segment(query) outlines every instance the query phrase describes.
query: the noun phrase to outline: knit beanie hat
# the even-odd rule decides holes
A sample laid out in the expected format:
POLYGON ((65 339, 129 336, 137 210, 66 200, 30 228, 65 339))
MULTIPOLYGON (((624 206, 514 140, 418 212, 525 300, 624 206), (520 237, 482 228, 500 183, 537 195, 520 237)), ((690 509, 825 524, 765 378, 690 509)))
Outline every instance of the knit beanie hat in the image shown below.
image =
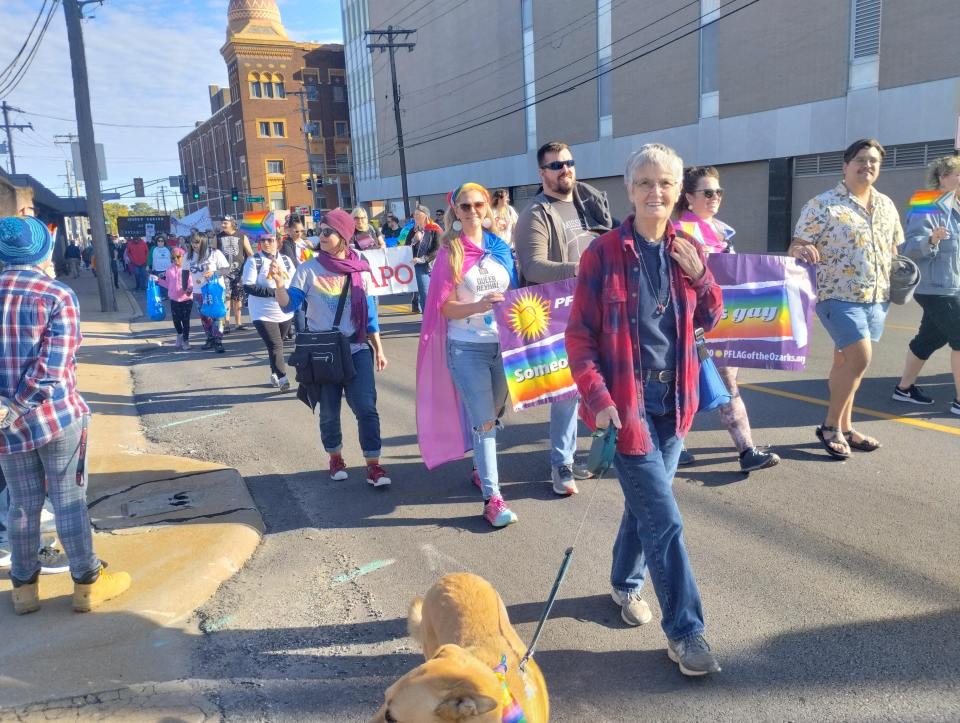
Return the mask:
POLYGON ((34 217, 26 216, 17 216, 0 218, 0 261, 12 265, 33 265, 38 264, 52 256, 53 244, 52 236, 47 226, 34 217))
POLYGON ((345 242, 349 243, 355 232, 356 228, 354 220, 350 214, 339 208, 326 213, 323 218, 323 223, 334 229, 337 233, 345 242))

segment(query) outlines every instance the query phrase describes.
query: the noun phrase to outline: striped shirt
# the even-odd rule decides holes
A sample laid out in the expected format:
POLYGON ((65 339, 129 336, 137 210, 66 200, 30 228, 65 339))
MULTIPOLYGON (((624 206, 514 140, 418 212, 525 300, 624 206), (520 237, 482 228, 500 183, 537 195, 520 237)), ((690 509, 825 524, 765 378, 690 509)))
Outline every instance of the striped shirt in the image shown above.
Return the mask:
MULTIPOLYGON (((615 405, 622 423, 617 442, 618 452, 630 455, 644 455, 654 450, 644 413, 640 344, 637 320, 638 294, 642 293, 640 261, 634 240, 632 214, 621 226, 595 239, 581 257, 575 292, 565 338, 570 367, 581 396, 581 416, 591 429, 595 428, 596 413, 615 405)), ((695 325, 710 331, 723 313, 721 291, 708 268, 700 279, 692 280, 682 272, 678 263, 670 266, 670 303, 667 312, 676 314, 676 432, 681 438, 689 431, 699 404, 699 366, 694 337, 695 325)), ((669 222, 664 242, 669 255, 677 232, 669 222)), ((702 261, 703 250, 694 242, 702 261)))
POLYGON ((11 408, 18 417, 10 427, 0 431, 0 454, 31 451, 48 443, 73 422, 88 413, 89 409, 77 390, 75 354, 82 340, 77 297, 67 285, 51 279, 35 267, 10 266, 0 276, 0 394, 11 400, 11 408))

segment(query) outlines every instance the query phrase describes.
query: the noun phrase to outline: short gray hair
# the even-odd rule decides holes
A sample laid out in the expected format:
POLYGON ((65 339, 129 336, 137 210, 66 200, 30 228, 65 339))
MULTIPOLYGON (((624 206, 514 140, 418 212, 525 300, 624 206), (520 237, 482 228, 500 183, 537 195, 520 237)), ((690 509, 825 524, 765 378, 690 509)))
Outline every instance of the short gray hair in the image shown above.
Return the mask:
POLYGON ((676 151, 666 145, 658 143, 649 143, 643 145, 631 154, 628 158, 624 175, 624 183, 628 189, 632 186, 637 170, 647 165, 655 165, 673 174, 679 185, 682 181, 683 173, 683 161, 676 151))

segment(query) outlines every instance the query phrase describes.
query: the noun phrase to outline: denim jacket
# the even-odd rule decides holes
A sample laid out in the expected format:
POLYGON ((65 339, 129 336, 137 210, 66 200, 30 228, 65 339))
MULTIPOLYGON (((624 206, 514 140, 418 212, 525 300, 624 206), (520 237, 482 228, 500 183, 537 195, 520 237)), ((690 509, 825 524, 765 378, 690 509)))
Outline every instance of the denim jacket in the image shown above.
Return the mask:
POLYGON ((960 294, 960 214, 954 202, 954 192, 943 194, 936 202, 937 211, 932 213, 913 213, 908 218, 904 244, 899 251, 917 262, 921 273, 921 281, 914 293, 930 295, 949 296, 960 294), (932 230, 942 226, 947 228, 949 236, 934 247, 929 242, 932 230))

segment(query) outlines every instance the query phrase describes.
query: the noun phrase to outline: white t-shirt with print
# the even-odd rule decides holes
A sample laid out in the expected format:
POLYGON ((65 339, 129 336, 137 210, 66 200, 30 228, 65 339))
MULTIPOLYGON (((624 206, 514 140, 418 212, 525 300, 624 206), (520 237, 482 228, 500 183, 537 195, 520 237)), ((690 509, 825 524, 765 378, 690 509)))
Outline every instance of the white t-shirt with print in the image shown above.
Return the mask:
POLYGON ((223 254, 218 249, 211 249, 203 260, 199 260, 191 253, 186 260, 188 263, 193 280, 195 294, 199 295, 202 292, 200 287, 207 283, 208 279, 204 276, 207 271, 211 271, 215 274, 219 271, 224 270, 229 268, 229 264, 223 254))
MULTIPOLYGON (((455 288, 455 301, 473 303, 493 292, 503 293, 509 289, 510 279, 508 271, 495 259, 489 255, 484 255, 464 276, 462 281, 455 288)), ((498 331, 494 313, 490 311, 474 314, 463 319, 451 319, 448 323, 448 338, 459 341, 476 342, 498 342, 498 331)))
MULTIPOLYGON (((276 284, 273 279, 268 276, 272 266, 273 260, 258 253, 247 259, 243 267, 242 276, 242 284, 265 287, 276 289, 276 284), (259 270, 257 263, 260 259, 259 270)), ((281 308, 274 297, 262 297, 251 294, 246 298, 251 319, 264 321, 281 322, 290 320, 293 316, 293 312, 286 313, 281 308)), ((286 275, 284 287, 289 287, 297 268, 289 258, 281 254, 277 258, 286 275)))

